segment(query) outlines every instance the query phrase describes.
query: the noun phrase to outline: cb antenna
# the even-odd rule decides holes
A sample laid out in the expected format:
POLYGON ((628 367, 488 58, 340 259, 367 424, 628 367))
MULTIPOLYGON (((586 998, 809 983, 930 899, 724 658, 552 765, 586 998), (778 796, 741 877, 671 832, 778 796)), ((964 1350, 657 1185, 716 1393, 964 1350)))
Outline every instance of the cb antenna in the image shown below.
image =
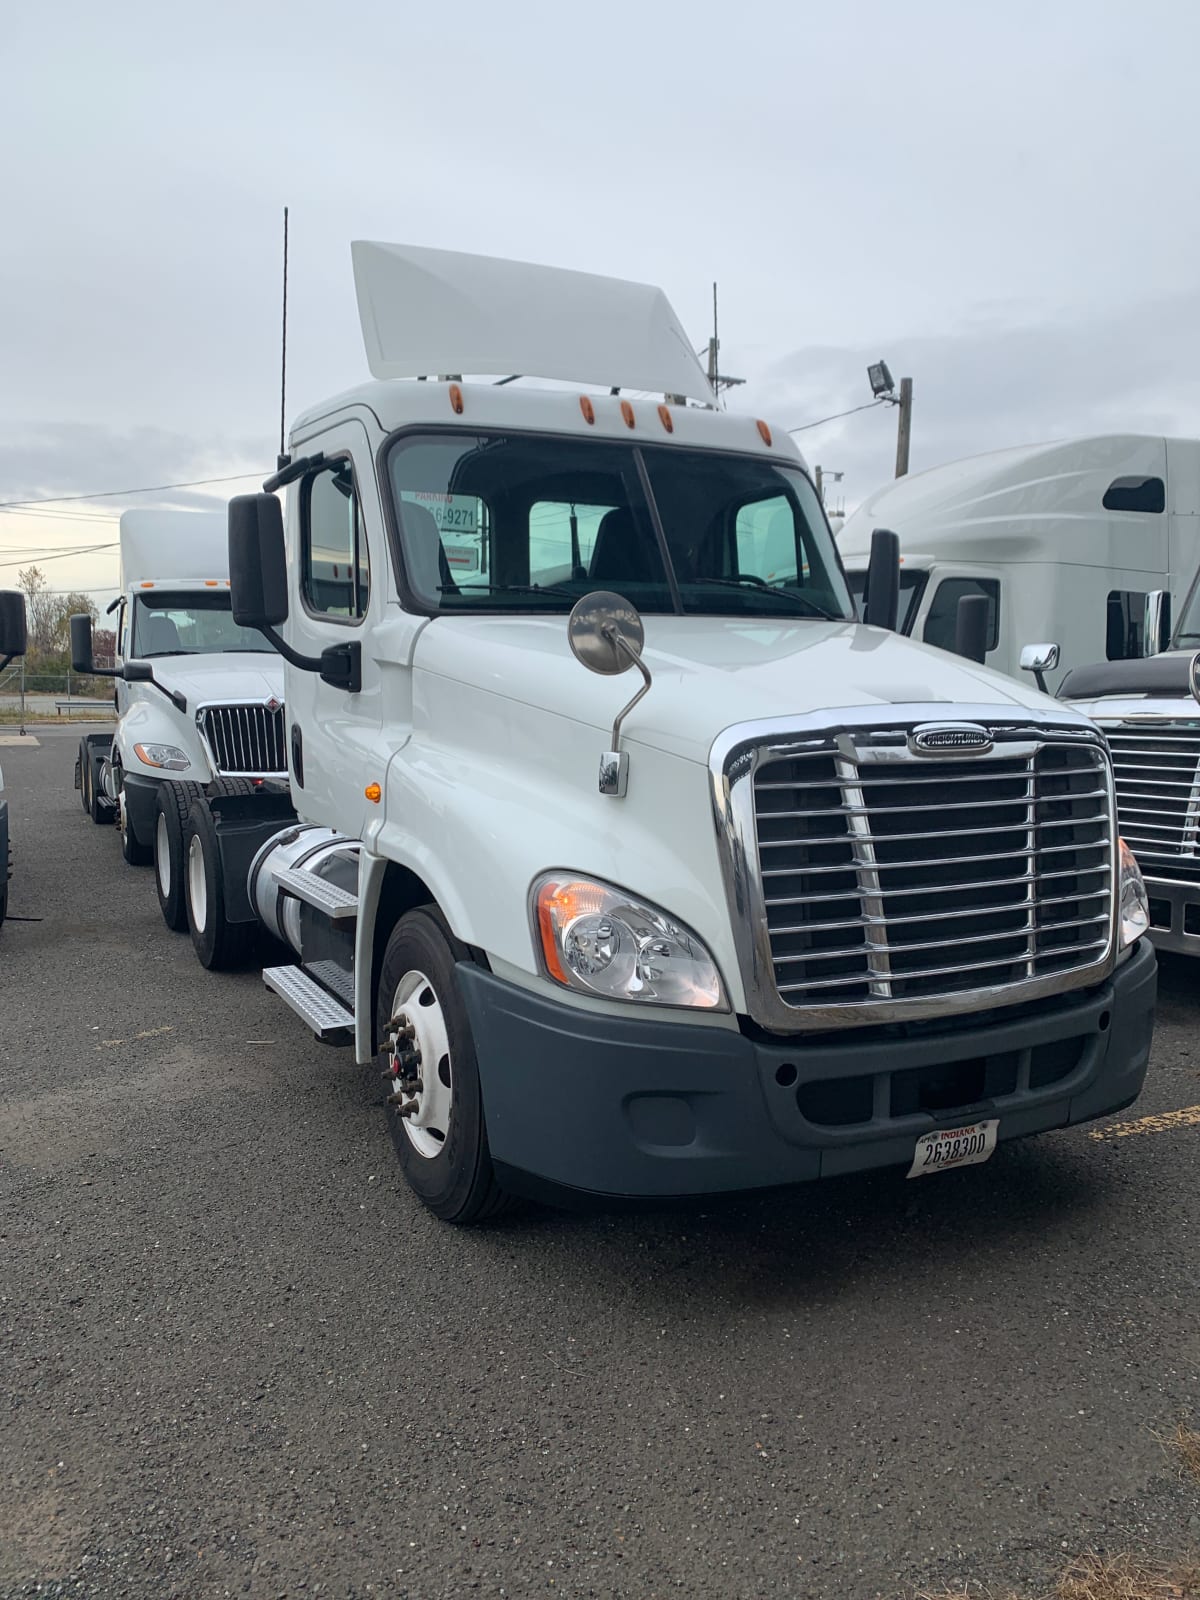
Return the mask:
POLYGON ((288 463, 286 448, 286 369, 287 347, 287 300, 288 278, 288 208, 285 204, 283 211, 283 280, 282 305, 280 440, 277 470, 282 470, 288 463))

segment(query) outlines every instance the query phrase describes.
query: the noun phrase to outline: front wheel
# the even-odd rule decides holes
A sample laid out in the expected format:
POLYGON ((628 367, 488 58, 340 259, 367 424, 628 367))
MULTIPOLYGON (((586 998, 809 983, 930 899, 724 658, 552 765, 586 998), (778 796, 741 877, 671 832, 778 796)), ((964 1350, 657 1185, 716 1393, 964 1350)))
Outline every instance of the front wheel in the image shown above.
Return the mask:
POLYGON ((211 810, 205 801, 197 800, 190 809, 184 834, 184 881, 187 918, 193 946, 202 965, 210 970, 227 970, 241 964, 246 957, 255 928, 253 923, 232 923, 227 920, 219 841, 211 810))
POLYGON ((483 1221, 506 1209, 509 1199, 496 1182, 488 1148, 476 1054, 455 967, 466 953, 452 937, 439 913, 433 907, 407 912, 395 926, 384 953, 377 999, 377 1025, 381 1046, 378 1060, 387 1082, 389 1128, 406 1181, 428 1209, 443 1220, 463 1224, 483 1221))
POLYGON ((164 921, 171 931, 184 932, 188 927, 185 881, 185 832, 190 805, 203 795, 199 785, 165 781, 159 783, 156 799, 156 815, 154 857, 157 896, 164 921))
POLYGON ((149 864, 152 858, 152 851, 149 847, 139 842, 132 828, 126 794, 123 786, 118 789, 119 797, 117 803, 123 860, 128 864, 134 866, 144 866, 149 864))

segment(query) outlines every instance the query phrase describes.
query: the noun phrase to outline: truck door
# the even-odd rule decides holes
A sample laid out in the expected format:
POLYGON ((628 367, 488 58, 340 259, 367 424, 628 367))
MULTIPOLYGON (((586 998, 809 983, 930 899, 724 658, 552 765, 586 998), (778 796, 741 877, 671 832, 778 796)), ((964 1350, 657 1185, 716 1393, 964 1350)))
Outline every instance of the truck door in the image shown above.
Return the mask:
POLYGON ((331 646, 356 644, 360 646, 362 686, 357 692, 326 683, 317 673, 288 667, 285 711, 290 774, 297 808, 306 819, 323 823, 359 838, 373 807, 364 794, 365 786, 382 779, 387 766, 378 746, 381 723, 381 672, 370 644, 386 591, 385 544, 366 431, 360 422, 348 422, 321 433, 322 465, 299 480, 290 490, 289 515, 292 530, 289 616, 284 635, 294 648, 315 658, 331 646))
POLYGON ((999 571, 954 572, 935 566, 931 570, 926 588, 912 632, 914 637, 948 651, 954 651, 959 600, 965 596, 985 595, 989 602, 986 664, 1007 671, 997 654, 1001 639, 1001 575, 999 571))

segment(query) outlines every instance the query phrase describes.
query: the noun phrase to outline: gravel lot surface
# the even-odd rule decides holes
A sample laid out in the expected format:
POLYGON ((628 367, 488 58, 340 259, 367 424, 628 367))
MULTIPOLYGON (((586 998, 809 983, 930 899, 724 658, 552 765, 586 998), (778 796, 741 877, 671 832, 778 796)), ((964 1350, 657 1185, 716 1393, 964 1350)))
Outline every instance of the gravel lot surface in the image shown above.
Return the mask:
MULTIPOLYGON (((52 729, 0 752, 13 810, 13 918, 0 935, 0 1596, 528 1596, 896 1597, 956 1579, 1041 1584, 1068 1554, 1090 1547, 1171 1554, 1200 1544, 1200 1487, 1180 1477, 1155 1435, 1200 1419, 1199 1125, 1099 1142, 1076 1130, 1002 1150, 990 1164, 912 1184, 892 1174, 654 1214, 580 1216, 530 1210, 489 1230, 455 1231, 427 1217, 399 1181, 373 1076, 311 1038, 254 974, 210 976, 161 922, 149 871, 124 866, 115 832, 92 826, 70 784, 79 729, 52 729)), ((1131 1118, 1200 1104, 1200 964, 1166 960, 1152 1078, 1131 1118)))

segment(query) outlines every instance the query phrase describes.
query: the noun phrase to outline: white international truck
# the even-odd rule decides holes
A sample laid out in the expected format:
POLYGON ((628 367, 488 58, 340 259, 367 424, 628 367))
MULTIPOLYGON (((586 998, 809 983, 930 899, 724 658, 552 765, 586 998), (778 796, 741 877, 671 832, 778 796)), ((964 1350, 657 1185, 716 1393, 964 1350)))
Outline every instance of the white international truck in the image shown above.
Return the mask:
MULTIPOLYGON (((0 591, 0 671, 4 670, 16 657, 24 654, 27 646, 25 600, 21 591, 0 591)), ((12 874, 12 857, 8 803, 2 770, 0 770, 0 928, 7 917, 9 886, 12 874)))
POLYGON ((1148 596, 1167 597, 1179 609, 1200 563, 1200 440, 1122 434, 1090 437, 993 452, 930 469, 889 483, 871 495, 844 524, 837 541, 852 589, 861 604, 874 527, 885 526, 899 534, 902 554, 900 628, 910 636, 947 649, 954 646, 957 602, 967 594, 987 597, 986 664, 1010 675, 1018 674, 1022 649, 1033 641, 1056 640, 1059 660, 1045 675, 1048 688, 1056 689, 1066 669, 1097 661, 1134 659, 1163 649, 1170 631, 1169 604, 1147 607, 1148 596))
POLYGON ((1116 834, 1109 755, 1095 726, 1068 705, 894 632, 898 566, 892 537, 877 537, 866 623, 861 625, 805 461, 782 430, 717 408, 688 338, 660 291, 639 284, 444 252, 358 242, 352 255, 371 380, 302 414, 275 477, 229 506, 234 620, 262 631, 284 656, 292 815, 201 805, 189 817, 187 888, 193 929, 252 914, 300 957, 263 975, 311 1028, 383 1075, 392 1136, 407 1181, 436 1216, 462 1223, 492 1215, 509 1192, 656 1198, 775 1186, 898 1163, 917 1175, 986 1158, 1000 1142, 1114 1112, 1140 1093, 1151 1041, 1156 978, 1140 873, 1116 834))
POLYGON ((1094 720, 1103 731, 1112 753, 1120 831, 1135 853, 1146 879, 1152 940, 1160 948, 1200 956, 1200 574, 1199 570, 1168 650, 1143 659, 1097 663, 1068 671, 1058 694, 1094 720))
POLYGON ((90 733, 81 739, 76 778, 84 808, 96 822, 118 821, 125 860, 137 866, 153 861, 159 903, 169 928, 187 927, 183 882, 183 825, 191 802, 199 796, 244 796, 265 783, 286 789, 282 661, 260 632, 238 626, 232 615, 227 562, 227 517, 222 513, 132 510, 120 518, 120 594, 109 610, 116 612, 116 662, 113 668, 95 667, 91 620, 86 614, 71 618, 72 665, 76 672, 115 678, 116 726, 112 733, 90 733))

